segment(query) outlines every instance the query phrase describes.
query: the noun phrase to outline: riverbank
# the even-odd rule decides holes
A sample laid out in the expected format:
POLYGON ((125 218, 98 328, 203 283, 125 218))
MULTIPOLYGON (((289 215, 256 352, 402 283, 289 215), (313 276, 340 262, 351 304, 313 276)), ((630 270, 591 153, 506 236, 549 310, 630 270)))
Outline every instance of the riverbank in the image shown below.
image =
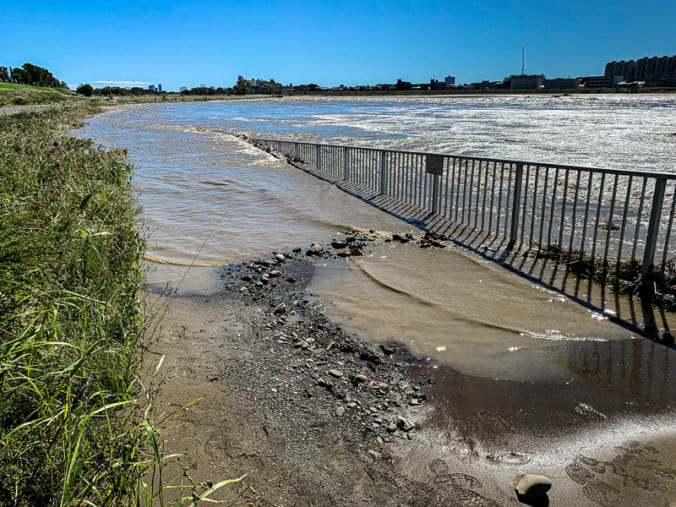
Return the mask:
MULTIPOLYGON (((464 375, 431 361, 414 359, 400 343, 369 344, 328 319, 324 303, 307 292, 316 266, 336 256, 367 256, 378 241, 367 233, 351 231, 337 237, 332 246, 313 244, 222 269, 223 291, 209 297, 177 297, 146 294, 148 305, 164 315, 158 331, 159 344, 149 368, 162 357, 158 410, 167 414, 194 400, 201 400, 176 415, 176 423, 163 434, 166 452, 184 455, 165 469, 164 480, 184 485, 186 493, 196 484, 245 475, 240 483, 217 491, 213 499, 263 505, 520 505, 513 490, 521 474, 543 473, 554 481, 547 501, 554 505, 668 505, 676 496, 676 444, 672 435, 650 431, 651 424, 637 431, 632 422, 657 409, 646 401, 628 410, 622 397, 603 387, 569 382, 565 384, 508 381, 464 375)), ((405 238, 427 248, 436 248, 434 237, 405 238)))
POLYGON ((139 260, 144 245, 138 231, 129 180, 132 169, 121 150, 105 150, 63 132, 99 110, 91 105, 68 105, 0 117, 0 503, 4 505, 37 505, 76 504, 117 505, 153 495, 139 482, 143 472, 155 465, 149 449, 154 430, 137 402, 143 394, 138 378, 142 366, 143 324, 137 293, 141 279, 139 260))

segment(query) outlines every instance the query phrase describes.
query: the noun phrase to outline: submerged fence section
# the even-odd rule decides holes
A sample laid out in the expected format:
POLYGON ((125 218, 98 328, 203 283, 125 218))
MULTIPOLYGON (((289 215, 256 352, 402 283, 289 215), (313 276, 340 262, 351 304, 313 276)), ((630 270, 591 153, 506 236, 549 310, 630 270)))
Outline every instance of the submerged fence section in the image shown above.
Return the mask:
POLYGON ((424 213, 431 219, 503 239, 509 250, 531 250, 570 261, 578 258, 590 269, 595 269, 651 281, 675 276, 676 243, 672 229, 676 204, 676 174, 616 170, 485 158, 331 145, 268 139, 251 139, 254 144, 267 146, 297 162, 302 162, 338 180, 344 180, 370 192, 424 213))

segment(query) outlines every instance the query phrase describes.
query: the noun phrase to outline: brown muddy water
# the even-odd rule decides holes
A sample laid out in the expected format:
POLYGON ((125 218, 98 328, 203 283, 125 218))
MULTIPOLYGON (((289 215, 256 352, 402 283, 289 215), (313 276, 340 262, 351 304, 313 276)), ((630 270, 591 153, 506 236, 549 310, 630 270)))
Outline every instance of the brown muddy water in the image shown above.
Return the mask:
MULTIPOLYGON (((170 106, 123 106, 90 120, 81 133, 103 144, 126 147, 135 166, 134 183, 143 221, 150 235, 146 255, 149 285, 158 289, 169 287, 181 294, 209 294, 220 290, 219 267, 328 239, 350 228, 392 232, 415 231, 414 227, 356 199, 330 184, 290 166, 248 144, 224 128, 214 128, 230 106, 233 114, 267 125, 278 120, 284 106, 274 102, 255 113, 256 104, 178 104, 170 106)), ((366 258, 327 263, 318 270, 310 291, 328 300, 329 311, 349 328, 376 342, 395 341, 405 344, 417 357, 430 358, 466 374, 507 379, 567 379, 573 369, 569 357, 583 355, 582 351, 622 345, 632 350, 641 349, 645 363, 639 369, 668 384, 676 375, 669 359, 673 351, 645 340, 608 320, 608 315, 589 310, 561 295, 509 272, 490 262, 455 248, 421 250, 412 245, 388 243, 366 258)))
MULTIPOLYGON (((447 407, 457 426, 478 427, 462 406, 486 411, 523 417, 532 428, 538 424, 538 413, 550 406, 550 423, 559 409, 600 423, 626 411, 608 427, 585 438, 588 446, 601 439, 616 441, 664 439, 674 442, 676 358, 672 349, 640 337, 608 320, 608 314, 592 311, 562 295, 520 277, 484 259, 454 247, 422 249, 412 244, 385 243, 372 253, 360 259, 327 261, 317 268, 309 292, 325 300, 330 314, 350 331, 376 343, 394 341, 405 344, 416 357, 428 360, 426 368, 447 367, 444 384, 461 403, 447 407)), ((155 110, 152 106, 132 106, 112 110, 89 121, 81 133, 103 144, 126 147, 135 166, 134 180, 142 219, 150 234, 147 254, 148 284, 158 290, 169 286, 184 295, 216 293, 220 288, 219 267, 322 241, 353 228, 390 232, 415 231, 414 227, 360 201, 328 183, 285 164, 232 135, 232 128, 206 126, 185 109, 199 107, 201 116, 216 124, 227 115, 227 106, 178 104, 155 110)), ((272 120, 261 117, 263 125, 272 120)))

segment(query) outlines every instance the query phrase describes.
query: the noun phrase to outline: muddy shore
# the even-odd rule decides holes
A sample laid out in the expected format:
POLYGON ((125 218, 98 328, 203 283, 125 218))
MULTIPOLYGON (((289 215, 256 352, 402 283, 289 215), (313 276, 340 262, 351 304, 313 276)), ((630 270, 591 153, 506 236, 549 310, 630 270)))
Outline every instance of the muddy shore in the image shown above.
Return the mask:
MULTIPOLYGON (((169 461, 162 478, 163 483, 186 486, 166 492, 169 499, 203 490, 197 486, 246 475, 239 483, 221 488, 210 498, 246 505, 521 505, 513 489, 523 473, 543 474, 551 478, 554 486, 538 505, 673 505, 676 498, 676 444, 672 438, 623 441, 622 422, 626 414, 625 401, 598 388, 598 394, 586 388, 499 381, 462 375, 449 368, 414 358, 396 342, 372 346, 328 319, 323 303, 306 292, 316 261, 329 256, 360 256, 375 242, 367 233, 352 232, 332 244, 308 246, 222 269, 223 292, 211 297, 180 297, 146 293, 148 310, 161 315, 153 336, 159 340, 149 359, 148 371, 164 355, 157 398, 160 413, 169 413, 200 399, 171 418, 164 433, 164 453, 183 455, 169 461), (586 395, 603 400, 600 410, 584 411, 586 395)), ((413 241, 426 248, 443 247, 433 236, 395 237, 394 241, 413 241)), ((641 414, 655 407, 631 407, 632 414, 641 414)))

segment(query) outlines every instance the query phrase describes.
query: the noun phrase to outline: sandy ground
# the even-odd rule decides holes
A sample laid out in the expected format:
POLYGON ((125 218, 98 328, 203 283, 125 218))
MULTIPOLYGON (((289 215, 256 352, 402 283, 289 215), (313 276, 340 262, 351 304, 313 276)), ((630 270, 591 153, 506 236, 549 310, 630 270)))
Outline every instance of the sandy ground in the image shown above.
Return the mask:
POLYGON ((306 299, 305 288, 313 269, 304 252, 287 252, 283 263, 273 257, 225 269, 222 294, 210 297, 171 297, 146 293, 148 312, 162 316, 151 334, 157 343, 148 357, 148 371, 164 356, 159 375, 158 414, 169 414, 199 399, 167 420, 163 433, 165 454, 179 453, 163 470, 162 483, 185 488, 167 490, 167 499, 198 493, 219 480, 245 476, 240 482, 220 488, 211 498, 225 503, 263 505, 521 505, 513 489, 519 478, 526 473, 544 474, 554 481, 549 494, 530 505, 616 506, 621 505, 676 505, 676 447, 672 441, 624 441, 621 429, 607 442, 600 444, 592 430, 600 423, 593 414, 572 410, 579 393, 551 396, 551 387, 466 377, 449 369, 414 360, 396 344, 374 347, 345 332, 326 317, 321 303, 306 299))

